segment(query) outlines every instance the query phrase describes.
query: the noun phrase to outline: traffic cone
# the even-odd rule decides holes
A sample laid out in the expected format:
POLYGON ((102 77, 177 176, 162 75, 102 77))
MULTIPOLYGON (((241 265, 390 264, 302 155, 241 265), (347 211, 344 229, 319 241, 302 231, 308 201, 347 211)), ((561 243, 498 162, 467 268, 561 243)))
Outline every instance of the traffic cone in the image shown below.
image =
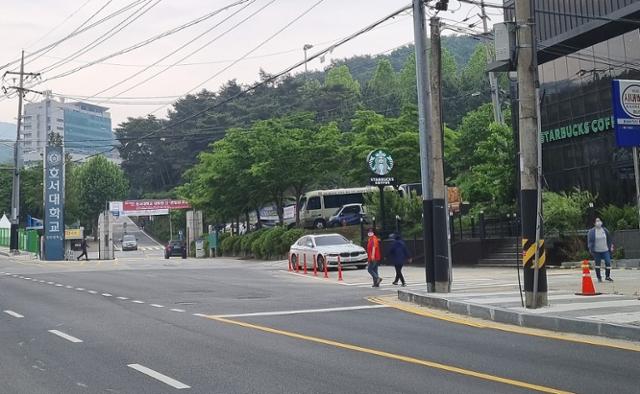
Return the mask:
POLYGON ((296 255, 296 260, 294 266, 294 270, 297 274, 299 271, 300 253, 296 255))
POLYGON ((288 271, 291 272, 292 270, 291 257, 291 253, 289 253, 288 256, 288 271))
POLYGON ((338 281, 342 281, 343 279, 342 272, 342 268, 340 256, 338 256, 338 281))
POLYGON ((325 258, 323 266, 324 275, 324 278, 328 278, 328 263, 325 258))
POLYGON ((590 269, 588 260, 583 260, 582 265, 582 293, 575 293, 576 295, 589 296, 600 295, 600 292, 596 292, 594 286, 590 273, 590 269))

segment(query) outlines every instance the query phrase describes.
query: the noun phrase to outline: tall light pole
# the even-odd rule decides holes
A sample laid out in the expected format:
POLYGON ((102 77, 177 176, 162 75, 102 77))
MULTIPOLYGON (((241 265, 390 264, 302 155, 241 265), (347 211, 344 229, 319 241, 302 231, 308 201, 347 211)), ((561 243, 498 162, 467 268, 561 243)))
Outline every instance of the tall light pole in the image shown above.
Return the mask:
POLYGON ((309 44, 305 44, 303 47, 304 55, 305 76, 306 77, 307 72, 308 74, 307 57, 307 51, 312 48, 313 48, 313 45, 309 44))

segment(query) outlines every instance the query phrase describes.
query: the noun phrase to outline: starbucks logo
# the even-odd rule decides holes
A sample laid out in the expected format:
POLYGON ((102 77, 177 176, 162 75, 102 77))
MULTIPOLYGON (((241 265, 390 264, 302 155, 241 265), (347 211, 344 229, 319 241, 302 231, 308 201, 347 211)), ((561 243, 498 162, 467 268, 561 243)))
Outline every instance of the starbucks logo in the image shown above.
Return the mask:
POLYGON ((380 176, 384 176, 390 173, 393 168, 394 164, 393 158, 387 153, 382 150, 375 150, 370 152, 367 158, 367 162, 370 170, 374 173, 380 176))
POLYGON ((55 166, 56 165, 60 164, 62 159, 61 155, 57 152, 52 152, 47 155, 47 160, 50 164, 55 166))

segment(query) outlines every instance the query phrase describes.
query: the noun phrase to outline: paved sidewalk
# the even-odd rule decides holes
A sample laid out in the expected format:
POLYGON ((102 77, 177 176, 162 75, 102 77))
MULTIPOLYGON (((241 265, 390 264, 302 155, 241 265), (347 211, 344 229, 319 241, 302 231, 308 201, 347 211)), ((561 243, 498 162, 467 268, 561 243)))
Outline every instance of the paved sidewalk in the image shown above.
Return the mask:
MULTIPOLYGON (((581 270, 548 270, 549 306, 533 310, 522 307, 518 286, 471 288, 456 288, 456 269, 454 268, 454 281, 453 292, 446 294, 427 293, 425 288, 410 288, 400 289, 398 293, 401 300, 495 321, 529 327, 640 341, 640 271, 620 269, 611 272, 615 282, 596 283, 594 272, 592 274, 596 290, 604 294, 597 296, 579 296, 574 294, 580 291, 581 281, 581 270)), ((497 270, 492 272, 490 268, 475 268, 477 275, 495 274, 497 281, 507 273, 497 270)), ((469 275, 468 270, 463 275, 469 275)))

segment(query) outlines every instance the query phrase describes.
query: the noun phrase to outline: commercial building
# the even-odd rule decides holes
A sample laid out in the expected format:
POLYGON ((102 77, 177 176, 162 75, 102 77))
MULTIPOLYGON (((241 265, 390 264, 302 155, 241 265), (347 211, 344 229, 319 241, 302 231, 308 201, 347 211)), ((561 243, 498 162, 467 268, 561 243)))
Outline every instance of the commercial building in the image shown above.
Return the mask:
POLYGON ((58 133, 64 140, 65 152, 70 154, 75 159, 81 159, 88 156, 104 153, 111 158, 115 157, 113 152, 106 152, 113 145, 115 141, 111 126, 111 119, 108 108, 82 102, 66 102, 62 99, 58 101, 49 95, 45 95, 45 99, 37 103, 28 103, 24 106, 23 129, 23 142, 24 159, 26 163, 41 161, 50 133, 58 133))
MULTIPOLYGON (((632 151, 628 148, 617 148, 615 139, 611 93, 612 79, 640 79, 640 0, 587 0, 563 1, 535 0, 540 88, 542 100, 541 111, 544 180, 549 189, 555 191, 566 191, 577 187, 598 195, 600 203, 629 204, 635 202, 635 192, 632 151)), ((514 12, 514 0, 504 1, 506 21, 513 20, 514 12)))

